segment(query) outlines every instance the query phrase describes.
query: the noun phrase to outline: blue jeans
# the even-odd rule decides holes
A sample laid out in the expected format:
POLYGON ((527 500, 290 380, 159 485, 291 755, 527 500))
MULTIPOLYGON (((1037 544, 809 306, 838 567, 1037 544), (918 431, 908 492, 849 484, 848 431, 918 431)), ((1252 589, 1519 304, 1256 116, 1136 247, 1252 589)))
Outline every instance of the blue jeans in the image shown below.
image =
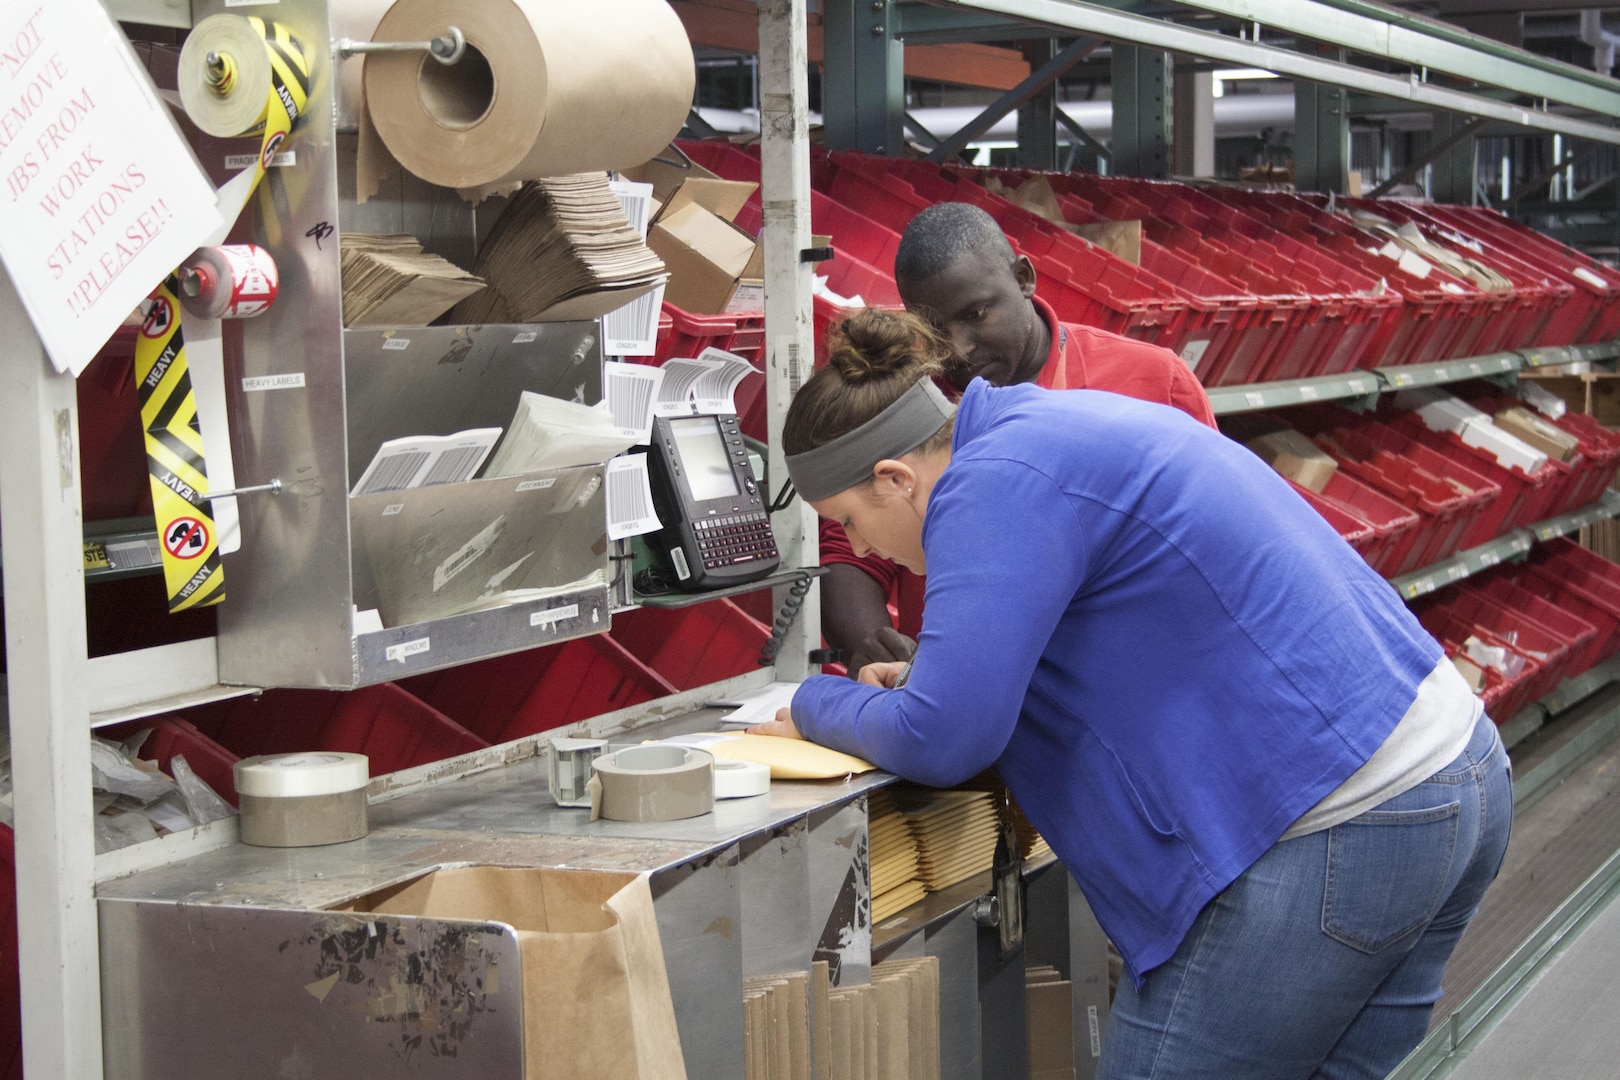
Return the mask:
POLYGON ((1139 989, 1128 976, 1121 980, 1103 1044, 1098 1076, 1107 1080, 1384 1078, 1426 1034, 1448 959, 1502 863, 1512 821, 1511 767, 1493 724, 1483 718, 1464 752, 1428 780, 1337 827, 1278 843, 1205 907, 1172 959, 1149 972, 1139 989))

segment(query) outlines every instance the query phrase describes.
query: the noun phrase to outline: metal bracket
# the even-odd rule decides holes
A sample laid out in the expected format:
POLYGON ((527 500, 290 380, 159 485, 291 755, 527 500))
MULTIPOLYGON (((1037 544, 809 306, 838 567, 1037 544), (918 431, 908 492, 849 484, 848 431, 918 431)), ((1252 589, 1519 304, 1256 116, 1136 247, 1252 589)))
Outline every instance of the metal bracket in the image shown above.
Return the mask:
POLYGON ((450 26, 445 34, 428 41, 404 42, 362 42, 347 38, 341 39, 338 44, 338 55, 346 60, 356 54, 392 52, 426 51, 441 64, 448 66, 458 63, 466 53, 467 43, 463 33, 457 26, 450 26))
POLYGON ((279 495, 284 487, 280 478, 274 478, 266 484, 247 486, 207 493, 203 501, 210 501, 216 499, 231 497, 254 493, 268 493, 272 495, 279 495))

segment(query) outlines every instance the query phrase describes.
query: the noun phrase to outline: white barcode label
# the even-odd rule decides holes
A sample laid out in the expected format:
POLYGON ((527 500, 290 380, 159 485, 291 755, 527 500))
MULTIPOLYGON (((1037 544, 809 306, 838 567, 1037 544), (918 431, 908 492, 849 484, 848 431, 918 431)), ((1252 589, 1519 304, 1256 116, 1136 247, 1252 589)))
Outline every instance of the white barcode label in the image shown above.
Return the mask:
POLYGON ((515 335, 513 339, 513 344, 527 344, 535 342, 538 337, 538 333, 533 331, 524 331, 515 335))
POLYGON ((521 493, 548 489, 555 485, 556 477, 546 477, 522 482, 517 485, 516 492, 521 493))
POLYGON ((432 455, 426 451, 407 451, 402 453, 388 454, 381 453, 372 462, 353 493, 356 497, 409 488, 432 455))
POLYGON ((692 400, 694 386, 703 375, 719 365, 712 361, 689 358, 673 358, 663 363, 664 381, 657 391, 654 407, 656 416, 681 416, 692 415, 695 410, 692 400))
POLYGON ((459 483, 472 479, 500 436, 501 428, 472 429, 449 436, 421 436, 390 440, 381 446, 351 493, 357 497, 390 491, 448 483, 459 483))
POLYGON ((606 469, 606 499, 608 506, 607 534, 610 539, 617 540, 654 531, 662 527, 653 507, 647 455, 642 453, 618 457, 609 462, 606 469))
POLYGON ((1258 392, 1246 392, 1244 396, 1247 405, 1253 408, 1259 408, 1265 406, 1265 399, 1263 394, 1258 392))
POLYGON ((749 362, 734 354, 709 346, 697 359, 718 365, 699 376, 693 387, 694 402, 699 413, 710 414, 736 414, 735 393, 742 381, 757 372, 749 362))
POLYGON ((411 343, 411 339, 405 338, 391 338, 384 341, 381 348, 388 351, 402 351, 408 349, 411 343))
POLYGON ((603 352, 611 356, 646 356, 655 354, 660 312, 666 286, 660 283, 656 288, 602 317, 603 352))
POLYGON ((383 517, 392 516, 396 516, 404 510, 404 503, 395 503, 385 507, 382 513, 383 517))
POLYGON ((1312 401, 1318 399, 1318 390, 1313 386, 1306 385, 1299 387, 1299 396, 1302 401, 1312 401))
POLYGON ((425 474, 420 486, 462 482, 471 478, 482 460, 487 448, 480 446, 466 446, 447 450, 441 453, 425 474))
POLYGON ((653 197, 654 184, 620 180, 614 180, 609 183, 610 190, 618 197, 621 208, 630 224, 637 232, 641 239, 646 240, 653 197))
POLYGON ((803 380, 803 366, 798 341, 789 339, 786 344, 785 350, 788 381, 790 395, 796 395, 802 386, 803 380))
POLYGON ((111 568, 118 569, 144 568, 159 565, 161 561, 161 549, 159 543, 155 538, 106 544, 107 560, 111 568))
POLYGON ((635 438, 637 444, 647 444, 650 440, 656 400, 665 378, 665 371, 661 368, 628 363, 610 362, 604 366, 604 397, 613 415, 615 425, 623 435, 635 438))

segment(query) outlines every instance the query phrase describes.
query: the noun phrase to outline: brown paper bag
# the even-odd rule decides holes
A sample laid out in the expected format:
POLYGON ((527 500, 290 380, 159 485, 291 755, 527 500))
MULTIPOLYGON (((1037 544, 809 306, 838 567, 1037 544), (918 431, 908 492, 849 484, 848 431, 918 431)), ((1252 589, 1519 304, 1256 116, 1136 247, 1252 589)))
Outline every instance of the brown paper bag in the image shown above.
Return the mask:
POLYGON ((475 867, 439 871, 362 899, 355 909, 385 914, 504 923, 515 928, 522 962, 525 1080, 685 1080, 686 1075, 649 885, 646 876, 570 870, 475 867))

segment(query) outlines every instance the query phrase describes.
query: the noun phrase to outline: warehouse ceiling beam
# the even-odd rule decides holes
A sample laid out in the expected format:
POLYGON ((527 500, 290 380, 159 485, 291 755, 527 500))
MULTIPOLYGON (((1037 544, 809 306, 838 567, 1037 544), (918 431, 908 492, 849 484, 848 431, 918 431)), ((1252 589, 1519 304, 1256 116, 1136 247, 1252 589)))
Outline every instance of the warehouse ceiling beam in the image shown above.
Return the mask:
POLYGON ((1102 42, 1101 37, 1080 37, 1063 49, 1021 83, 1007 91, 959 131, 947 138, 929 154, 929 160, 938 162, 953 159, 972 142, 985 134, 1002 118, 1035 97, 1071 68, 1091 54, 1102 42))
MULTIPOLYGON (((1139 43, 1247 67, 1256 67, 1287 77, 1309 80, 1448 110, 1620 146, 1620 129, 1608 124, 1561 115, 1557 112, 1496 101, 1484 96, 1437 85, 1411 75, 1390 74, 1170 22, 1065 0, 934 0, 941 5, 993 11, 1056 30, 1092 34, 1113 40, 1139 43)), ((1286 0, 1304 6, 1319 7, 1301 0, 1286 0)), ((1605 115, 1620 116, 1620 106, 1605 115)))
POLYGON ((1489 121, 1483 118, 1476 117, 1439 143, 1431 146, 1426 154, 1409 162, 1406 166, 1372 189, 1367 195, 1371 198, 1380 198, 1401 184, 1410 182, 1429 165, 1454 149, 1474 139, 1489 121))
POLYGON ((1428 19, 1359 0, 1182 0, 1188 7, 1329 43, 1360 54, 1504 88, 1527 96, 1571 105, 1605 115, 1620 115, 1620 84, 1589 71, 1567 65, 1428 19))
POLYGON ((896 35, 911 45, 1003 41, 1015 41, 1030 38, 1032 31, 1028 24, 1014 20, 974 12, 940 8, 921 3, 908 2, 895 4, 896 35))

